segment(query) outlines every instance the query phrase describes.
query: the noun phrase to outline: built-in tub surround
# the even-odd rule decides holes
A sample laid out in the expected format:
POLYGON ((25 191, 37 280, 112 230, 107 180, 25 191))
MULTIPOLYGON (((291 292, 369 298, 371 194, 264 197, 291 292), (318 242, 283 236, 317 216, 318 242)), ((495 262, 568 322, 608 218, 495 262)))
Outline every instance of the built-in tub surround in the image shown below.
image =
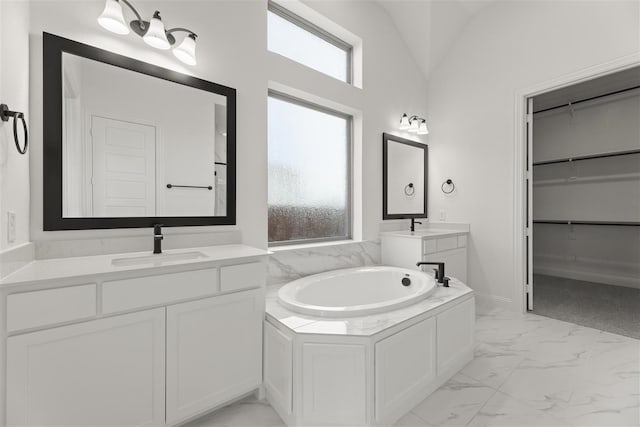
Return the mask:
POLYGON ((242 245, 222 245, 165 251, 162 255, 152 256, 151 251, 35 261, 0 280, 0 311, 7 313, 0 325, 0 357, 0 377, 6 378, 6 392, 0 400, 0 412, 6 415, 6 425, 176 425, 212 410, 259 388, 262 383, 262 331, 264 318, 266 251, 242 245))
POLYGON ((435 280, 430 275, 405 269, 385 266, 376 266, 372 267, 360 267, 330 271, 299 279, 285 285, 278 290, 278 300, 281 305, 295 312, 322 317, 339 317, 362 316, 391 310, 410 305, 429 296, 435 289, 435 280))
POLYGON ((307 315, 291 311, 278 302, 278 286, 270 286, 267 292, 264 357, 264 383, 267 399, 288 426, 309 425, 333 425, 376 426, 391 425, 467 364, 473 358, 473 334, 475 318, 475 301, 472 290, 457 279, 452 279, 449 288, 437 287, 432 295, 416 303, 396 310, 361 317, 324 318, 307 315))
MULTIPOLYGON (((275 247, 271 248, 272 253, 269 259, 268 274, 268 285, 284 284, 303 277, 328 271, 354 267, 380 265, 396 265, 382 260, 380 240, 329 242, 325 244, 275 247)), ((416 230, 417 236, 421 233, 428 233, 429 238, 443 238, 455 235, 465 235, 469 233, 469 225, 458 223, 432 222, 425 221, 424 225, 416 230)), ((409 229, 409 219, 399 221, 386 221, 380 224, 380 230, 384 233, 403 233, 409 229)), ((415 269, 415 263, 421 258, 413 256, 408 258, 406 267, 411 263, 415 269)))
POLYGON ((271 248, 272 252, 269 258, 268 273, 268 284, 271 285, 287 283, 302 277, 333 270, 354 267, 380 265, 380 244, 375 241, 345 241, 316 245, 306 245, 287 247, 277 247, 271 248))

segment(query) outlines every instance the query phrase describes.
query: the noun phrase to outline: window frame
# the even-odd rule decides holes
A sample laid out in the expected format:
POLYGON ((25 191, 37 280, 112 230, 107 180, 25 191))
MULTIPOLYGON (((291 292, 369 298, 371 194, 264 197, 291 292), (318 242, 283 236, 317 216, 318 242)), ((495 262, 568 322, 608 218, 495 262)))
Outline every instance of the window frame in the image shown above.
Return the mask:
MULTIPOLYGON (((338 48, 346 52, 347 56, 346 67, 346 80, 342 80, 325 73, 321 71, 303 64, 305 66, 337 80, 342 81, 353 86, 353 46, 315 24, 280 5, 271 0, 268 0, 267 7, 267 11, 275 14, 304 30, 320 38, 338 48)), ((295 59, 287 57, 289 59, 298 63, 295 59)), ((276 54, 277 52, 270 51, 276 54)))
MULTIPOLYGON (((299 245, 331 242, 353 240, 353 145, 354 136, 353 129, 353 116, 344 112, 323 106, 316 103, 275 90, 269 88, 268 93, 268 98, 273 98, 319 112, 335 116, 346 120, 346 179, 345 208, 347 221, 346 228, 346 234, 342 236, 301 239, 292 240, 276 241, 272 242, 267 239, 268 247, 277 247, 299 245)), ((267 205, 268 211, 270 205, 268 201, 267 205)))

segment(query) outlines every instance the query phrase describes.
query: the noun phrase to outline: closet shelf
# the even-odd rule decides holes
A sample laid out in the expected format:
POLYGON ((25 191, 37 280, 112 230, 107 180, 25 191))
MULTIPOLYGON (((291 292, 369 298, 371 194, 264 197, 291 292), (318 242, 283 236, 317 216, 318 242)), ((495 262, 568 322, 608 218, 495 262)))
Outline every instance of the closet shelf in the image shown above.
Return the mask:
POLYGON ((563 108, 569 106, 591 101, 597 99, 607 97, 618 94, 639 89, 640 89, 640 85, 631 87, 604 94, 590 97, 588 98, 582 99, 568 103, 563 104, 552 107, 547 108, 533 112, 533 114, 536 114, 556 109, 563 108))
POLYGON ((533 166, 553 164, 570 162, 584 160, 603 158, 621 156, 637 154, 640 154, 640 149, 634 149, 636 150, 631 150, 612 152, 580 156, 558 159, 536 162, 533 163, 533 166))
POLYGON ((615 226, 640 226, 640 222, 628 221, 594 221, 572 220, 533 220, 533 224, 553 224, 576 225, 592 225, 615 226))

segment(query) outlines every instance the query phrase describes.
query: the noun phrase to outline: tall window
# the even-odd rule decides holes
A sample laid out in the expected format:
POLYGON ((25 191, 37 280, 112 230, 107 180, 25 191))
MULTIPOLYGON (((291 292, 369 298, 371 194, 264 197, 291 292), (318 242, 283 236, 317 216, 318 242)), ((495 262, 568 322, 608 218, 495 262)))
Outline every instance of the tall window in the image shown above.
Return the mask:
POLYGON ((351 66, 352 46, 313 24, 272 2, 268 2, 268 50, 286 57, 344 82, 351 83, 351 66))
POLYGON ((351 117, 313 104, 276 93, 270 93, 268 103, 268 162, 269 172, 268 195, 268 236, 270 244, 336 240, 351 238, 350 190, 351 184, 350 158, 351 154, 351 117))

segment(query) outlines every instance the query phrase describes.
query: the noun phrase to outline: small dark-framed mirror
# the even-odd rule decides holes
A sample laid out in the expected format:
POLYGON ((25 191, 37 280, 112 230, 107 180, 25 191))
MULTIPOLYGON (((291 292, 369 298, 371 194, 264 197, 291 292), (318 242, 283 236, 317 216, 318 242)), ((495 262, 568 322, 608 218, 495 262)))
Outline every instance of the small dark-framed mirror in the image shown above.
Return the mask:
POLYGON ((428 160, 428 146, 424 144, 383 132, 383 219, 427 218, 428 160))
POLYGON ((43 125, 44 231, 150 227, 158 223, 170 226, 232 225, 236 223, 236 90, 231 88, 43 32, 43 125))

